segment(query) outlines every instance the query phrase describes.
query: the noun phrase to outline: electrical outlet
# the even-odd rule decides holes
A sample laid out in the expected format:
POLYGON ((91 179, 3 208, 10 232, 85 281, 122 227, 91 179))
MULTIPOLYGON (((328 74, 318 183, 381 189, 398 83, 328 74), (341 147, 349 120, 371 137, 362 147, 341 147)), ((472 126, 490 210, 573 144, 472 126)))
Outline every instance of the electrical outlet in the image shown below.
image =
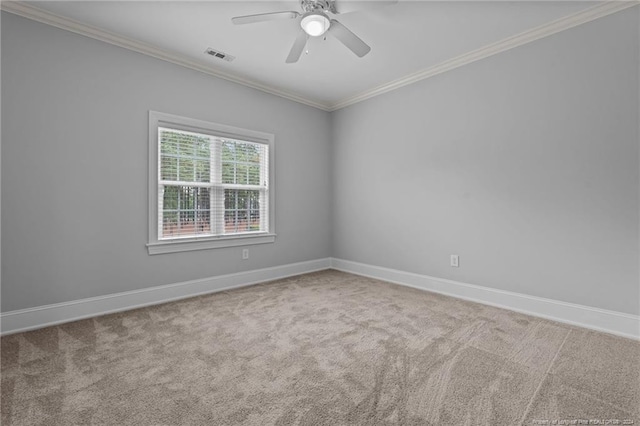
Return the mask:
POLYGON ((450 258, 450 266, 453 267, 459 267, 459 256, 457 255, 451 255, 450 258))
POLYGON ((243 249, 242 250, 242 259, 245 260, 249 259, 249 249, 247 248, 243 249))

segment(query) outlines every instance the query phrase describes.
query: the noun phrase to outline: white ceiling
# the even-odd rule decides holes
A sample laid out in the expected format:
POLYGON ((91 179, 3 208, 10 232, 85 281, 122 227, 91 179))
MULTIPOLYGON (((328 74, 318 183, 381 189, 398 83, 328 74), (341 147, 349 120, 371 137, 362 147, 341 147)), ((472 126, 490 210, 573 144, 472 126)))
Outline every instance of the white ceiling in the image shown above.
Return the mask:
POLYGON ((371 89, 492 43, 593 6, 596 2, 566 1, 403 1, 391 6, 335 16, 372 47, 372 52, 360 59, 333 38, 312 38, 307 46, 308 52, 296 64, 286 64, 285 59, 299 29, 297 20, 275 21, 236 26, 231 23, 232 16, 300 9, 298 1, 140 1, 47 1, 27 3, 38 8, 184 56, 203 65, 320 103, 330 105, 371 89), (237 57, 232 63, 206 56, 204 51, 208 46, 237 57))

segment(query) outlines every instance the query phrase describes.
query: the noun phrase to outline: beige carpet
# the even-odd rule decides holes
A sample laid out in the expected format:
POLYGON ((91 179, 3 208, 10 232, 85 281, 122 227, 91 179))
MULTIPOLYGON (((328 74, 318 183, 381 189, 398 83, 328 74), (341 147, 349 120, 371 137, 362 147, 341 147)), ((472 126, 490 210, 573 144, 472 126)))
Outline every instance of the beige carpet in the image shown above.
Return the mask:
POLYGON ((325 271, 274 282, 1 338, 2 394, 2 425, 295 425, 487 425, 550 424, 555 420, 631 420, 640 425, 640 343, 511 312, 334 271, 325 271))

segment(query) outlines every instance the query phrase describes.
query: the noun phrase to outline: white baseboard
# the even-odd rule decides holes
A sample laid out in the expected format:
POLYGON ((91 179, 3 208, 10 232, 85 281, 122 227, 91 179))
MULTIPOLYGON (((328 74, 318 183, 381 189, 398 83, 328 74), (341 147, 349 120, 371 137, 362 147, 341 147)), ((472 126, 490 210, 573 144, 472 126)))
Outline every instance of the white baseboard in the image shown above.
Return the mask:
POLYGON ((634 339, 640 339, 640 316, 623 313, 516 293, 448 280, 339 259, 333 258, 330 265, 333 269, 378 279, 393 283, 446 295, 462 299, 502 308, 577 326, 596 330, 634 339))
POLYGON ((334 258, 315 260, 183 282, 138 290, 31 308, 0 313, 1 334, 3 335, 36 329, 81 319, 163 303, 204 294, 227 290, 330 268, 441 294, 498 307, 629 338, 640 339, 640 316, 633 315, 490 288, 334 258))
POLYGON ((6 312, 0 315, 1 333, 3 335, 36 329, 81 319, 163 303, 204 294, 217 292, 282 278, 326 269, 330 268, 330 258, 296 263, 206 278, 126 292, 25 309, 6 312))

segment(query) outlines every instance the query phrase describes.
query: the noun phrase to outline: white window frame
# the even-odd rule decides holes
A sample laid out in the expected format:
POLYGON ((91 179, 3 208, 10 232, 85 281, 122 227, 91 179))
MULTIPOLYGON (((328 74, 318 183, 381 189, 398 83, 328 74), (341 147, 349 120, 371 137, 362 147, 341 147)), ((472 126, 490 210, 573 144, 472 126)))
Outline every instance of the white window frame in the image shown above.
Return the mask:
POLYGON ((250 130, 154 111, 149 111, 149 147, 148 188, 149 201, 148 210, 148 242, 147 247, 150 255, 167 253, 271 243, 275 242, 275 194, 273 184, 275 180, 274 173, 274 135, 266 133, 250 130), (182 237, 175 239, 160 239, 159 230, 159 142, 158 131, 159 127, 163 127, 203 134, 229 139, 266 144, 268 148, 268 231, 226 235, 182 237))

